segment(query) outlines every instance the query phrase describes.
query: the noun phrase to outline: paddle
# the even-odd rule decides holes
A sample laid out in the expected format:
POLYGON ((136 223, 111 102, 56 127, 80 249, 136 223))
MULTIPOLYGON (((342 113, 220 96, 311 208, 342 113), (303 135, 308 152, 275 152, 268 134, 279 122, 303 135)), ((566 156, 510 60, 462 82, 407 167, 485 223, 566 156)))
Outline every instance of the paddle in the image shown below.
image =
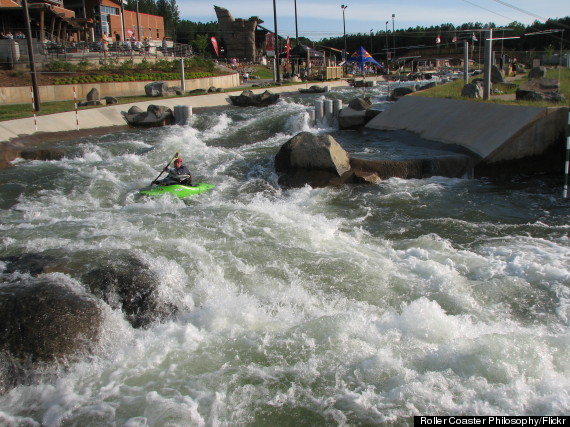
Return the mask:
MULTIPOLYGON (((172 158, 167 164, 165 167, 166 168, 168 168, 171 163, 177 158, 178 158, 179 153, 177 151, 174 156, 172 158)), ((151 186, 152 185, 157 181, 164 171, 163 169, 158 176, 151 182, 151 186)))

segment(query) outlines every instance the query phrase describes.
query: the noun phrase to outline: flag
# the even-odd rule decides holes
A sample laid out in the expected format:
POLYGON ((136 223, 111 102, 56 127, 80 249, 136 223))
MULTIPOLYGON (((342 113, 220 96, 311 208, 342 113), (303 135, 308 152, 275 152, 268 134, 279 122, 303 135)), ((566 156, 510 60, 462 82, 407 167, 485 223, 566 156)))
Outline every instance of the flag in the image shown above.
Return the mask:
POLYGON ((435 41, 436 44, 440 44, 441 43, 441 39, 439 33, 435 41))
POLYGON ((476 36, 474 32, 472 35, 472 40, 474 41, 478 41, 478 40, 476 36))
POLYGON ((270 32, 268 32, 265 37, 266 49, 267 56, 273 56, 275 55, 274 34, 270 32))
POLYGON ((452 43, 457 43, 458 40, 457 35, 454 35, 452 41, 452 43))
POLYGON ((286 43, 286 57, 288 61, 290 57, 291 44, 290 46, 290 38, 288 35, 286 43))
POLYGON ((219 56, 218 42, 214 36, 213 35, 210 39, 211 42, 213 47, 217 57, 218 56, 219 56))

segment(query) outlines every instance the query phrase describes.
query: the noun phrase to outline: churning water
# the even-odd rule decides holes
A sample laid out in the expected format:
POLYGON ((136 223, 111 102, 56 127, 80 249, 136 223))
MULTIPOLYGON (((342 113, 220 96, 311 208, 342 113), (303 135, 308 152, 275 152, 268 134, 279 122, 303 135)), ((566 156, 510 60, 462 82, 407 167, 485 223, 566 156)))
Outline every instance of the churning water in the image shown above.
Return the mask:
MULTIPOLYGON (((198 112, 187 125, 85 138, 60 143, 70 154, 61 161, 23 162, 0 172, 1 256, 33 252, 64 254, 93 249, 131 253, 148 263, 161 279, 161 295, 179 307, 177 317, 134 330, 117 310, 107 309, 102 343, 95 355, 35 384, 17 387, 0 397, 0 423, 52 426, 123 426, 358 425, 411 423, 414 415, 438 414, 539 415, 570 413, 570 280, 569 203, 561 198, 562 177, 515 177, 509 182, 441 178, 414 180, 390 179, 377 184, 319 189, 280 189, 272 162, 281 145, 300 131, 332 133, 345 149, 357 157, 404 158, 438 154, 399 140, 397 133, 338 132, 332 124, 316 129, 309 124, 307 108, 318 95, 283 96, 278 104, 262 109, 221 108, 198 112), (185 201, 173 197, 141 198, 137 194, 178 150, 198 181, 216 184, 215 190, 185 201)), ((348 100, 362 93, 359 89, 337 89, 326 95, 348 100)), ((367 89, 377 95, 378 109, 386 108, 381 89, 367 89)), ((76 284, 82 283, 61 273, 49 273, 76 284)), ((1 287, 13 279, 4 273, 1 287)))

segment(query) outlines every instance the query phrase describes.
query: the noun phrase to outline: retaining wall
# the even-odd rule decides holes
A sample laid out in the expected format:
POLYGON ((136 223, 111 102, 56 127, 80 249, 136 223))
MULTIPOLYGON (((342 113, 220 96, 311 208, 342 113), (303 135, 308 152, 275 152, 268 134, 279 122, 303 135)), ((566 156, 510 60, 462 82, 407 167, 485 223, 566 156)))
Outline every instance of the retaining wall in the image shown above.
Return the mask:
MULTIPOLYGON (((95 87, 98 90, 101 97, 108 96, 113 96, 118 97, 144 95, 145 93, 144 87, 151 81, 145 81, 141 82, 122 82, 96 83, 69 85, 60 85, 40 86, 39 91, 40 101, 43 102, 74 100, 73 88, 76 87, 76 95, 78 100, 85 99, 90 90, 95 87)), ((217 88, 233 88, 240 85, 240 76, 236 73, 228 75, 185 80, 185 91, 191 91, 197 89, 208 89, 213 86, 217 88)), ((0 87, 0 104, 31 104, 31 85, 24 87, 0 87)), ((170 87, 181 86, 181 81, 165 81, 170 87)))

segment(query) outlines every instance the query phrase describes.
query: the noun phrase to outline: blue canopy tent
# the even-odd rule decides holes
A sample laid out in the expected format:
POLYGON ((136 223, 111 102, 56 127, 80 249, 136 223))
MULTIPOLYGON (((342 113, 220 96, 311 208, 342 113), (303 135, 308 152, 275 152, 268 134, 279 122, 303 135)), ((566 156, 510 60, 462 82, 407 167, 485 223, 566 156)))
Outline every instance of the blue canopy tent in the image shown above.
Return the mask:
POLYGON ((360 71, 364 73, 364 63, 369 62, 378 66, 381 67, 381 66, 362 46, 354 52, 347 60, 347 62, 355 62, 359 65, 360 71))
POLYGON ((370 53, 368 53, 362 46, 354 52, 347 60, 347 62, 353 62, 357 63, 362 73, 363 79, 363 92, 365 87, 364 81, 365 79, 364 64, 368 62, 381 67, 383 66, 375 60, 370 53))

